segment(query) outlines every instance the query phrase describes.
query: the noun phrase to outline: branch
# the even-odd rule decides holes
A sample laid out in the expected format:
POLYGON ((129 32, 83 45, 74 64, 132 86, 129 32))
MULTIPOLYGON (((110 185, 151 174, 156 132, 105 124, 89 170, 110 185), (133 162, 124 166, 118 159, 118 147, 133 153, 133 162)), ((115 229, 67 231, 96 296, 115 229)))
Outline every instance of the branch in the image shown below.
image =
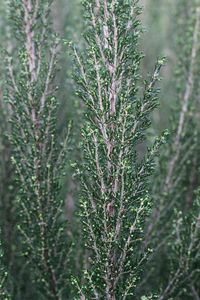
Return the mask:
POLYGON ((196 20, 193 37, 193 44, 191 53, 190 66, 187 82, 185 92, 183 98, 182 109, 180 114, 178 126, 176 134, 174 140, 175 153, 173 155, 169 163, 167 174, 164 185, 164 191, 166 192, 170 190, 172 183, 172 177, 174 170, 176 164, 179 158, 181 149, 181 144, 180 142, 182 133, 184 128, 186 115, 188 111, 189 101, 192 94, 194 82, 194 71, 196 59, 199 43, 198 38, 200 26, 200 8, 199 6, 196 10, 196 20))

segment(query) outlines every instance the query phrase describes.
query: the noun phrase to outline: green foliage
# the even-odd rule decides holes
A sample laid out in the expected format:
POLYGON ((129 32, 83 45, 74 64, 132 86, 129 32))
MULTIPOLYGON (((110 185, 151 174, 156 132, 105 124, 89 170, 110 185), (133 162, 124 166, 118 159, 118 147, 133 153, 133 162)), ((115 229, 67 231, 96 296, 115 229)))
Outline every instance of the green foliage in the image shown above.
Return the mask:
POLYGON ((0 249, 0 299, 29 300, 55 299, 108 300, 186 300, 199 299, 200 261, 199 253, 200 241, 199 142, 199 56, 200 0, 161 1, 157 0, 142 1, 136 0, 82 0, 82 7, 79 0, 10 0, 7 8, 5 1, 0 2, 0 47, 5 49, 0 64, 0 223, 2 229, 0 249), (154 65, 154 59, 162 52, 169 56, 167 66, 162 74, 164 81, 162 85, 163 104, 161 110, 157 110, 160 94, 157 85, 164 59, 158 59, 153 72, 147 75, 154 65), (73 47, 77 95, 74 90, 72 58, 66 50, 67 41, 73 39, 78 45, 73 47), (69 118, 73 124, 73 131, 70 137, 70 146, 73 150, 68 157, 69 146, 68 137, 71 126, 65 126, 69 118), (168 118, 169 128, 156 139, 153 131, 162 132, 168 118), (142 18, 140 7, 143 3, 146 8, 142 18), (71 176, 75 167, 77 176, 71 176), (56 35, 53 28, 57 30, 61 38, 56 35), (146 56, 140 51, 141 46, 145 51, 146 56), (144 31, 141 22, 148 27, 144 31), (81 22, 83 13, 85 22, 81 22), (77 194, 80 188, 80 200, 77 194), (173 66, 174 75, 170 74, 173 66), (168 103, 172 103, 171 111, 168 103))
POLYGON ((68 134, 60 138, 57 133, 56 121, 58 102, 55 95, 56 88, 52 82, 55 76, 56 58, 59 39, 51 33, 48 18, 51 1, 36 1, 34 5, 30 0, 25 0, 21 2, 15 1, 10 2, 11 19, 15 21, 12 24, 16 37, 20 41, 16 57, 18 64, 17 75, 11 63, 9 75, 10 88, 7 97, 7 102, 11 108, 11 115, 10 119, 11 127, 10 140, 13 146, 12 162, 16 170, 18 180, 19 190, 17 197, 20 218, 17 227, 21 235, 21 242, 23 246, 23 254, 30 268, 28 272, 34 271, 31 275, 36 286, 38 295, 43 299, 60 299, 68 294, 67 277, 67 264, 69 256, 69 250, 66 233, 66 221, 63 212, 63 201, 60 197, 60 183, 66 167, 66 157, 68 134))
POLYGON ((194 1, 192 3, 185 2, 185 7, 181 1, 177 6, 177 11, 178 35, 176 49, 178 59, 175 72, 174 81, 176 84, 176 101, 170 117, 170 129, 171 133, 168 145, 162 152, 159 164, 159 169, 154 178, 152 191, 154 195, 156 205, 150 218, 147 230, 145 246, 155 244, 157 248, 153 262, 149 267, 149 272, 145 274, 147 282, 146 283, 151 292, 152 286, 157 284, 157 288, 163 286, 162 299, 167 299, 171 296, 176 299, 193 299, 193 295, 191 286, 195 285, 195 277, 198 270, 195 253, 191 254, 189 249, 193 249, 194 253, 198 248, 198 244, 193 244, 193 240, 198 239, 199 231, 198 226, 196 221, 199 213, 199 206, 194 204, 195 196, 194 192, 199 184, 198 173, 198 150, 199 144, 198 140, 199 132, 197 117, 199 113, 198 97, 199 83, 199 68, 198 64, 199 56, 199 41, 200 15, 198 3, 194 1), (150 280, 154 277, 154 281, 150 280))
POLYGON ((149 176, 153 173, 155 162, 155 157, 158 153, 160 145, 165 142, 167 132, 157 139, 152 147, 148 148, 146 153, 143 157, 139 157, 138 145, 145 140, 147 128, 151 125, 150 114, 158 105, 158 90, 154 87, 159 78, 160 67, 164 64, 164 59, 159 59, 151 76, 142 88, 140 74, 140 62, 143 56, 138 49, 138 39, 141 31, 138 17, 141 11, 136 1, 104 1, 105 6, 101 1, 84 1, 85 17, 88 28, 85 38, 87 44, 86 52, 82 58, 75 48, 75 54, 79 72, 76 77, 79 87, 78 93, 86 105, 85 124, 82 132, 84 161, 80 169, 82 188, 82 196, 80 206, 80 216, 82 221, 85 240, 86 261, 83 273, 84 283, 80 286, 77 280, 73 281, 78 288, 80 297, 84 299, 131 299, 140 276, 140 270, 152 249, 148 249, 144 254, 140 250, 143 238, 144 222, 151 209, 152 201, 148 191, 149 176))

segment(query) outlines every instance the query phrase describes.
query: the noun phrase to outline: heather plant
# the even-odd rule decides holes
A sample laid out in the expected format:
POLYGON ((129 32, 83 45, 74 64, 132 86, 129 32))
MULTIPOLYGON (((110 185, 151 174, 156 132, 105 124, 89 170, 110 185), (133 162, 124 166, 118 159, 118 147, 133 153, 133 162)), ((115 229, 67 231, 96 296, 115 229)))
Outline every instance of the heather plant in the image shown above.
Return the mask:
MULTIPOLYGON (((185 185, 188 177, 188 172, 193 172, 192 164, 193 166, 196 149, 196 138, 198 129, 196 125, 198 112, 194 112, 195 107, 198 108, 198 96, 197 92, 199 88, 198 77, 198 68, 196 67, 196 63, 199 56, 198 46, 200 21, 199 20, 199 9, 190 6, 191 18, 188 19, 188 24, 185 24, 185 38, 181 38, 179 41, 179 46, 184 50, 180 54, 179 62, 175 72, 177 77, 177 100, 176 107, 172 110, 171 125, 171 131, 172 133, 168 144, 169 146, 164 149, 163 154, 160 160, 160 167, 161 177, 156 174, 155 185, 153 186, 155 197, 160 198, 156 201, 159 211, 154 213, 158 216, 154 219, 155 223, 163 214, 168 218, 167 213, 173 206, 179 203, 177 199, 184 198, 180 204, 185 206, 192 200, 187 198, 193 196, 188 193, 189 189, 186 191, 180 187, 185 185), (166 201, 166 197, 174 199, 170 204, 166 201), (188 39, 184 49, 183 47, 186 38, 188 39), (172 197, 175 193, 176 197, 172 197)), ((196 189, 193 181, 192 191, 196 189)))
POLYGON ((82 131, 82 147, 84 156, 82 165, 78 170, 81 179, 82 193, 79 212, 82 223, 84 240, 85 258, 83 265, 83 277, 80 282, 76 277, 73 282, 77 289, 76 299, 132 299, 135 295, 135 289, 140 279, 140 273, 151 250, 149 249, 142 253, 141 248, 144 231, 144 221, 151 210, 152 200, 148 190, 149 178, 154 169, 155 161, 160 145, 165 142, 166 131, 160 138, 156 138, 153 146, 148 147, 146 153, 140 158, 138 147, 146 140, 146 131, 151 123, 150 114, 158 106, 158 91, 155 86, 159 78, 159 72, 165 60, 159 59, 150 78, 144 80, 140 75, 140 63, 143 56, 138 49, 138 41, 141 30, 139 18, 140 12, 138 1, 97 1, 84 1, 85 18, 88 29, 85 35, 86 51, 82 55, 74 48, 76 60, 78 66, 76 79, 79 86, 78 93, 86 105, 85 124, 82 131))
POLYGON ((53 83, 56 70, 57 51, 59 40, 51 30, 51 23, 49 17, 51 6, 51 1, 38 1, 24 0, 20 2, 14 0, 10 2, 10 13, 12 24, 12 29, 15 34, 17 50, 13 56, 15 60, 14 66, 11 58, 7 59, 11 61, 9 73, 9 90, 7 101, 11 111, 10 123, 11 127, 10 140, 13 146, 12 162, 16 172, 19 191, 17 195, 18 211, 19 218, 17 227, 20 237, 25 264, 29 271, 33 292, 38 294, 29 296, 43 299, 62 299, 70 294, 67 282, 68 272, 67 264, 69 256, 69 241, 67 243, 66 218, 63 212, 63 201, 60 196, 61 182, 65 172, 68 132, 66 125, 65 136, 59 137, 57 131, 56 117, 57 115, 58 101, 55 94, 57 88, 53 83), (16 60, 18 67, 16 73, 16 60))
POLYGON ((157 247, 154 264, 145 275, 150 291, 157 280, 159 285, 166 286, 163 290, 161 299, 169 299, 170 295, 173 299, 193 299, 195 288, 193 283, 199 271, 198 261, 199 233, 199 202, 195 200, 196 196, 194 193, 198 186, 198 149, 199 145, 198 140, 199 133, 198 124, 199 107, 198 103, 199 87, 199 68, 198 64, 199 54, 200 3, 193 1, 193 3, 185 3, 184 7, 181 2, 177 4, 178 36, 179 34, 178 43, 176 47, 178 62, 175 73, 175 79, 177 84, 175 97, 178 97, 175 106, 172 112, 173 116, 171 119, 171 134, 168 145, 163 150, 160 160, 158 173, 156 173, 153 183, 153 191, 156 206, 149 220, 146 236, 145 247, 155 243, 157 247), (154 282, 150 279, 154 277, 154 282))
MULTIPOLYGON (((0 61, 0 224, 2 230, 0 248, 0 299, 30 300, 41 299, 61 300, 66 299, 129 300, 182 300, 199 299, 200 242, 199 141, 198 119, 199 115, 199 50, 200 0, 179 0, 172 4, 177 7, 175 27, 178 41, 172 58, 177 61, 174 74, 169 84, 171 91, 165 98, 174 94, 174 106, 170 112, 170 136, 167 130, 159 137, 152 136, 154 113, 159 104, 159 90, 157 86, 165 59, 158 59, 151 74, 146 73, 153 64, 152 56, 161 50, 160 42, 166 40, 166 32, 153 38, 153 32, 163 21, 161 7, 157 8, 159 0, 149 1, 150 12, 146 11, 146 17, 155 28, 144 36, 151 48, 146 57, 141 51, 140 37, 142 30, 140 5, 145 1, 133 0, 83 0, 84 23, 83 38, 80 33, 81 26, 75 15, 81 20, 82 12, 78 5, 79 1, 59 0, 52 5, 53 0, 9 0, 9 22, 4 13, 0 19, 0 41, 4 46, 6 59, 0 61), (63 48, 67 46, 54 32, 53 26, 64 39, 80 40, 77 48, 73 46, 77 95, 73 94, 74 83, 70 77, 73 63, 63 48), (73 120, 73 132, 70 136, 70 146, 73 150, 68 157, 69 144, 68 139, 70 127, 67 123, 69 119, 73 120), (77 177, 71 175, 74 167, 77 177), (79 200, 77 194, 80 187, 81 193, 79 200)), ((5 3, 0 3, 0 14, 6 11, 5 3)), ((168 0, 162 7, 173 3, 168 0)))

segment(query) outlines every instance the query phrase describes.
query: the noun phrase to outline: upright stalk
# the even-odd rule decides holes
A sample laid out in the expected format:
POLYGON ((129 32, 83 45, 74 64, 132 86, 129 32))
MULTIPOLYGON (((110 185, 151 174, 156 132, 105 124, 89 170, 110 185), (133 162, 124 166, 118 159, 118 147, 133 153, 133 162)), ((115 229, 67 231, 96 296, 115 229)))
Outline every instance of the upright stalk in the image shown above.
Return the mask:
POLYGON ((8 100, 11 110, 11 120, 12 126, 10 138, 14 147, 14 153, 12 160, 17 172, 20 190, 17 197, 20 210, 20 219, 18 223, 18 228, 21 234, 21 238, 24 248, 24 255, 32 273, 33 281, 36 285, 35 289, 42 299, 52 299, 59 300, 68 295, 67 276, 68 247, 67 242, 67 234, 65 229, 66 221, 62 210, 64 202, 59 197, 61 179, 66 166, 67 134, 61 141, 57 131, 57 112, 58 102, 55 96, 55 87, 53 83, 55 72, 57 50, 59 41, 51 31, 49 17, 51 1, 39 1, 24 0, 20 2, 13 0, 10 4, 11 17, 15 22, 12 29, 16 29, 15 35, 18 39, 17 43, 19 47, 18 58, 19 69, 17 75, 13 69, 9 73, 12 91, 9 95, 8 100), (17 24, 17 28, 13 27, 17 24))
POLYGON ((165 61, 159 60, 151 77, 145 82, 145 86, 141 88, 140 65, 142 55, 138 49, 138 38, 140 34, 140 26, 138 1, 94 0, 86 0, 84 3, 86 23, 88 28, 85 38, 87 47, 85 56, 80 56, 78 50, 74 50, 78 67, 77 80, 80 89, 78 93, 86 104, 85 123, 82 133, 82 147, 84 155, 84 162, 79 171, 81 173, 82 195, 80 209, 80 215, 83 225, 83 233, 85 240, 86 259, 82 285, 74 278, 74 283, 81 299, 105 299, 109 300, 122 299, 132 299, 139 277, 141 267, 146 259, 149 251, 141 254, 140 249, 143 233, 143 224, 151 208, 152 202, 148 190, 148 180, 154 169, 154 157, 158 153, 159 145, 165 141, 166 132, 160 139, 156 139, 155 144, 145 152, 140 160, 137 146, 145 140, 146 130, 150 125, 150 114, 158 104, 158 94, 154 86, 158 80, 160 68, 165 61))

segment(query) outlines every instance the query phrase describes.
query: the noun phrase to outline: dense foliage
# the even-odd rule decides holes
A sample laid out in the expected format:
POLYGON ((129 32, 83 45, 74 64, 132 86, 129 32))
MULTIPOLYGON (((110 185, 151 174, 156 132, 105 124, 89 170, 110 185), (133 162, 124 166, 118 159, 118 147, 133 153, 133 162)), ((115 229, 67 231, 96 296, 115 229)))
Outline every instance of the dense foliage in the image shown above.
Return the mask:
POLYGON ((154 158, 165 138, 165 134, 160 138, 156 139, 154 145, 148 148, 146 155, 139 157, 138 145, 144 142, 146 131, 150 124, 150 114, 158 104, 157 92, 155 85, 159 78, 159 72, 164 60, 159 60, 151 77, 145 81, 144 88, 140 90, 140 79, 139 68, 142 55, 138 49, 138 38, 140 31, 140 23, 138 18, 140 11, 136 1, 124 3, 112 1, 98 2, 84 1, 88 30, 85 37, 87 42, 86 57, 81 57, 75 49, 75 54, 80 70, 77 76, 77 81, 80 87, 78 92, 86 104, 85 125, 82 132, 84 160, 81 171, 82 193, 80 215, 83 225, 83 232, 87 254, 84 273, 84 285, 79 286, 80 295, 84 295, 85 299, 125 299, 130 298, 139 279, 140 270, 148 254, 149 250, 141 254, 140 250, 143 232, 144 221, 151 208, 152 201, 148 191, 148 179, 154 168, 154 158))
POLYGON ((200 266, 200 197, 199 166, 200 66, 200 0, 157 1, 127 0, 65 0, 10 0, 0 2, 0 33, 1 51, 0 72, 0 281, 0 300, 66 299, 97 300, 187 300, 200 298, 199 276, 200 266), (164 54, 168 59, 158 58, 164 54))

